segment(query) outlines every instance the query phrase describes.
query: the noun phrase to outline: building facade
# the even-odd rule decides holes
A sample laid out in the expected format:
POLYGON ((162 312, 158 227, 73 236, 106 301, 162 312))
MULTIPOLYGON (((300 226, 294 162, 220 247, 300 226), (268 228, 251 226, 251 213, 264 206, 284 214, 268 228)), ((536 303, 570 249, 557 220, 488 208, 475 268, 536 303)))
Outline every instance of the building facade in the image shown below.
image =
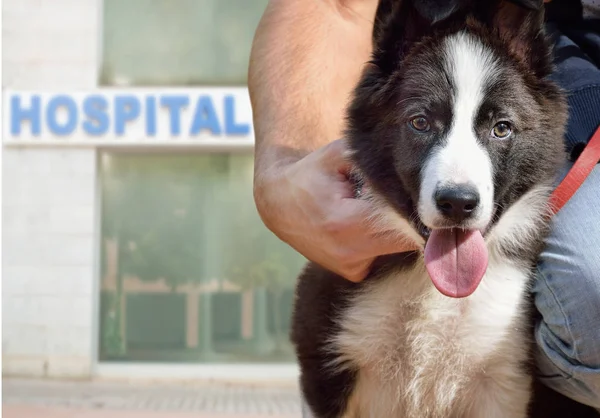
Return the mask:
POLYGON ((172 377, 243 379, 295 379, 297 371, 288 335, 295 279, 305 260, 269 232, 261 223, 252 200, 253 133, 246 81, 248 58, 253 35, 267 0, 4 0, 3 5, 3 326, 3 371, 5 375, 60 377, 172 377))

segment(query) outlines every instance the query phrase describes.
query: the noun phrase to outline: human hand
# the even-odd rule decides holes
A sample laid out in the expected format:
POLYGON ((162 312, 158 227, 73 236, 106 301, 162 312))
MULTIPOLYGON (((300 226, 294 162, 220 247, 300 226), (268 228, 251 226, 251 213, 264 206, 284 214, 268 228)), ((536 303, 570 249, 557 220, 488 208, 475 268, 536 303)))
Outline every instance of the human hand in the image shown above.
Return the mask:
POLYGON ((299 161, 285 165, 255 185, 255 198, 260 215, 267 227, 282 240, 308 259, 354 282, 358 282, 366 277, 373 261, 377 256, 414 250, 418 248, 416 244, 410 242, 399 230, 382 230, 368 220, 375 210, 371 202, 354 198, 354 189, 348 178, 351 166, 344 156, 346 148, 343 140, 337 140, 311 153, 299 161))

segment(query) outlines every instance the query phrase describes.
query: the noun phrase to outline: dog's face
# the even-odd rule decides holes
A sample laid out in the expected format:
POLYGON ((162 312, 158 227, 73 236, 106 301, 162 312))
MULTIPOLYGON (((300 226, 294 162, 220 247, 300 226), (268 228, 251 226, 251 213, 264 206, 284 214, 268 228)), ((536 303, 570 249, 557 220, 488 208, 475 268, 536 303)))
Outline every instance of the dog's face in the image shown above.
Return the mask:
POLYGON ((347 134, 354 162, 376 196, 409 222, 411 234, 425 241, 425 264, 435 286, 446 296, 466 297, 476 290, 487 268, 488 256, 484 237, 508 208, 536 186, 547 184, 552 180, 562 153, 562 139, 566 115, 564 100, 558 89, 546 79, 551 70, 549 45, 543 33, 543 8, 523 6, 504 0, 471 1, 467 0, 414 0, 381 0, 374 32, 374 54, 355 93, 355 97, 349 109, 347 134))
POLYGON ((427 19, 408 0, 403 2, 383 2, 379 10, 386 8, 387 18, 379 16, 380 27, 376 29, 375 52, 359 86, 349 112, 348 137, 356 164, 377 193, 425 236, 431 230, 447 228, 487 231, 504 210, 535 185, 551 179, 562 150, 562 133, 566 115, 562 97, 556 87, 545 79, 550 72, 550 48, 542 33, 543 10, 530 9, 509 2, 488 0, 482 5, 464 7, 449 0, 438 16, 448 15, 448 8, 455 13, 433 24, 435 13, 427 19))

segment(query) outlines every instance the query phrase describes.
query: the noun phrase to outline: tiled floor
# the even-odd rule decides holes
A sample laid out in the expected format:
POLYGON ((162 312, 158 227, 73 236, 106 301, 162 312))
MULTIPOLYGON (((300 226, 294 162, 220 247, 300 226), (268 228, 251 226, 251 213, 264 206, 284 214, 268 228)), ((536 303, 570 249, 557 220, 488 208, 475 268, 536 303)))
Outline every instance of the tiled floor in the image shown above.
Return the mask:
POLYGON ((141 418, 191 417, 198 418, 300 418, 299 390, 295 387, 275 387, 209 384, 158 383, 90 382, 38 381, 3 379, 3 417, 8 418, 141 418))

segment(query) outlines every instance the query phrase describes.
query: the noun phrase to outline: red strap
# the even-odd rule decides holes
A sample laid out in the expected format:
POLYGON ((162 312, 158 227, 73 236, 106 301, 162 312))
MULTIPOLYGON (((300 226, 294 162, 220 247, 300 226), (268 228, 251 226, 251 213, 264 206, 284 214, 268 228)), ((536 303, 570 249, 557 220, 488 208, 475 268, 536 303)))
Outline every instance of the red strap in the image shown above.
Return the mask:
POLYGON ((552 214, 556 214, 569 200, 575 193, 589 175, 600 160, 600 125, 566 176, 553 192, 550 198, 550 202, 552 209, 552 214))

